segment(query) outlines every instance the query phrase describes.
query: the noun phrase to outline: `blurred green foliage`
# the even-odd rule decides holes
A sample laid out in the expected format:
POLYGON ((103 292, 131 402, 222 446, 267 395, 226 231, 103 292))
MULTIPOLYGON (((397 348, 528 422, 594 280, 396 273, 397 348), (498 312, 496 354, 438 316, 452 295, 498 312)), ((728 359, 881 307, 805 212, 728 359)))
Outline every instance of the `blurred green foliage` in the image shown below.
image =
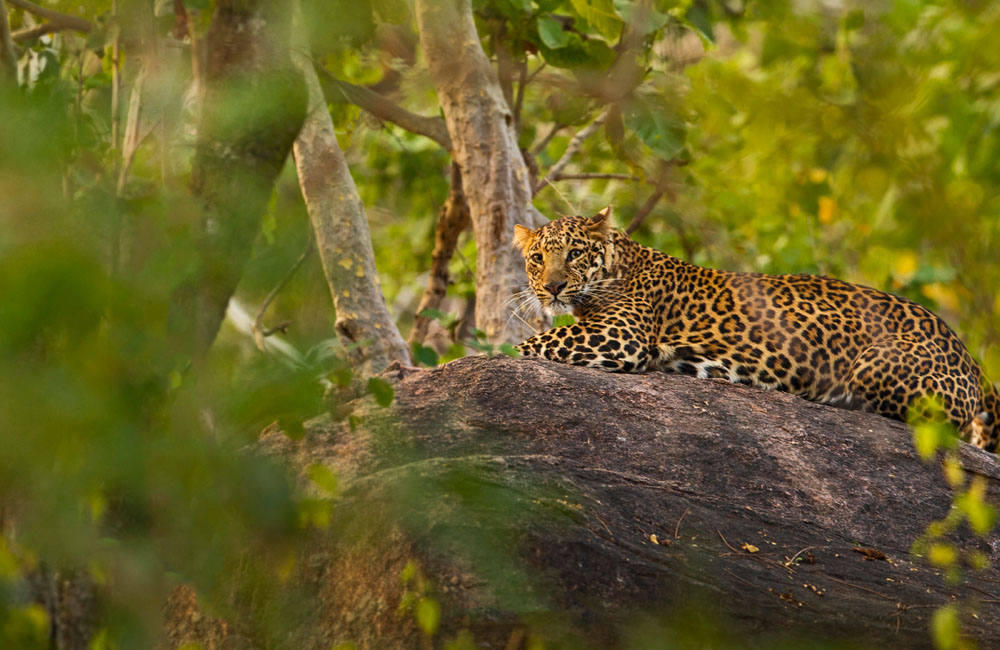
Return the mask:
MULTIPOLYGON (((156 2, 160 71, 148 79, 152 117, 123 183, 119 183, 123 143, 111 141, 111 44, 123 28, 107 2, 58 1, 49 6, 93 20, 90 36, 62 33, 19 43, 20 82, 0 85, 0 476, 0 515, 7 541, 0 544, 0 646, 48 647, 47 614, 25 595, 22 579, 31 572, 81 568, 108 589, 98 641, 106 647, 149 647, 167 588, 181 580, 192 583, 215 612, 254 621, 262 640, 282 637, 281 616, 254 617, 253 589, 278 589, 307 530, 328 526, 339 479, 319 466, 309 473, 322 498, 292 486, 283 470, 244 449, 275 420, 290 435, 302 434, 302 420, 320 412, 323 381, 349 386, 350 374, 336 343, 329 292, 317 259, 309 259, 271 306, 267 317, 294 323, 269 355, 258 352, 246 323, 306 246, 309 224, 291 165, 279 179, 252 258, 211 356, 195 370, 178 365, 164 332, 170 291, 191 271, 191 229, 200 212, 187 193, 197 108, 190 92, 191 46, 170 36, 178 21, 171 2, 156 2), (230 594, 236 572, 246 593, 230 594), (251 550, 260 561, 249 567, 242 561, 251 550)), ((626 224, 656 187, 665 193, 634 235, 643 242, 697 263, 742 271, 825 273, 899 293, 937 310, 959 331, 992 376, 1000 378, 1000 271, 996 254, 1000 223, 1000 4, 979 0, 831 2, 676 0, 473 0, 476 22, 486 52, 528 75, 518 122, 519 140, 544 176, 581 128, 605 114, 604 126, 582 145, 567 172, 634 175, 639 179, 556 180, 534 199, 544 214, 591 213, 610 202, 626 224)), ((412 318, 430 261, 436 216, 447 195, 449 156, 437 145, 330 96, 330 110, 366 207, 385 297, 405 330, 412 318)), ((315 0, 305 3, 316 61, 336 78, 373 87, 417 114, 436 115, 440 109, 419 49, 411 5, 404 0, 315 0)), ((452 263, 448 302, 435 314, 441 335, 416 348, 416 361, 429 366, 475 350, 497 351, 461 321, 474 288, 475 249, 466 234, 452 263)), ((981 532, 992 528, 995 515, 974 483, 959 493, 955 516, 929 531, 924 550, 945 568, 981 561, 937 540, 962 521, 981 532)), ((412 612, 424 633, 433 637, 441 615, 435 600, 418 588, 412 612)), ((940 647, 959 647, 957 613, 944 609, 934 617, 933 632, 940 647)), ((204 38, 213 2, 184 0, 193 34, 204 38)), ((142 60, 126 38, 121 73, 125 90, 135 87, 142 60)), ((933 427, 917 431, 917 446, 929 457, 950 440, 933 427)), ((381 405, 392 404, 392 387, 378 379, 367 388, 381 405)), ((31 15, 15 7, 8 12, 13 31, 33 26, 31 15)), ((649 639, 638 630, 634 647, 651 647, 649 639)))

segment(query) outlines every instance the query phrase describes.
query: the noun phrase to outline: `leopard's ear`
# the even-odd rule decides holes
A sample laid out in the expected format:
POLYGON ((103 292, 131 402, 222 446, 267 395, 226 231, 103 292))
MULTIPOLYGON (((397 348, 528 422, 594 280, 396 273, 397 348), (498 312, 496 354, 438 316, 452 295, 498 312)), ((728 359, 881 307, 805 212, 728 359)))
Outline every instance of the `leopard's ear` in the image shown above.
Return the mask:
POLYGON ((514 242, 516 246, 518 246, 522 253, 526 253, 534 238, 535 234, 532 230, 519 224, 514 226, 514 242))
POLYGON ((613 206, 610 204, 588 220, 587 227, 590 231, 603 236, 608 236, 614 231, 613 206))

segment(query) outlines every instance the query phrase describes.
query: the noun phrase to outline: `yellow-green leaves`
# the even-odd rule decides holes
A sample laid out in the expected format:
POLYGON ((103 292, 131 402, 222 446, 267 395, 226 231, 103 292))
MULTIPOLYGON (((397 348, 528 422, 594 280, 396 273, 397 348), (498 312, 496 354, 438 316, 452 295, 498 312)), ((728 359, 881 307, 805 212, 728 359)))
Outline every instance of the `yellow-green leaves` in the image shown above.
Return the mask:
POLYGON ((947 605, 935 611, 932 616, 930 626, 936 650, 961 650, 971 647, 961 638, 959 615, 958 609, 952 605, 947 605))
POLYGON ((619 37, 624 23, 616 11, 612 0, 571 0, 572 6, 583 19, 609 41, 614 41, 619 37))
POLYGON ((414 618, 423 633, 428 636, 433 636, 437 631, 441 617, 441 610, 440 605, 434 598, 428 597, 422 597, 417 602, 414 609, 414 618))
POLYGON ((956 496, 955 501, 955 507, 964 514, 971 528, 980 535, 984 535, 992 530, 996 522, 996 508, 985 501, 987 483, 985 478, 981 476, 975 476, 971 482, 968 490, 956 496))
POLYGON ((309 477, 312 482, 330 497, 335 497, 339 495, 339 479, 329 467, 319 463, 310 466, 308 472, 309 477))

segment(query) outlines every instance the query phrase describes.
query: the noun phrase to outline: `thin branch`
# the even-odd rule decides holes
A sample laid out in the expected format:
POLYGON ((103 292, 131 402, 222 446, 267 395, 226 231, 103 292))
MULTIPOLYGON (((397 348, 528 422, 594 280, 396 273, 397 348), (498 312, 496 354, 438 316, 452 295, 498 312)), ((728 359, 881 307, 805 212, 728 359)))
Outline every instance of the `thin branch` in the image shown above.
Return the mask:
POLYGON ((313 237, 311 231, 306 247, 286 274, 265 298, 258 311, 251 328, 255 344, 261 352, 266 352, 264 339, 277 332, 286 333, 287 329, 293 321, 285 321, 274 327, 266 328, 262 326, 263 317, 269 306, 306 260, 313 250, 313 237))
POLYGON ((810 574, 822 576, 838 583, 871 593, 887 600, 895 601, 897 599, 869 588, 836 578, 822 571, 811 571, 810 574))
POLYGON ((534 189, 536 194, 549 183, 551 178, 558 177, 566 166, 568 165, 587 139, 597 131, 607 118, 607 110, 599 116, 593 122, 582 129, 573 136, 561 158, 551 167, 546 177, 542 179, 534 189))
POLYGON ((536 144, 532 147, 531 152, 532 156, 536 156, 544 150, 558 132, 559 131, 566 127, 567 125, 556 122, 552 126, 548 133, 536 144))
POLYGON ((35 15, 46 19, 58 25, 60 29, 67 29, 84 32, 89 32, 93 30, 94 26, 90 21, 76 16, 38 5, 28 0, 6 0, 7 4, 24 10, 35 15))
POLYGON ((498 28, 493 34, 493 45, 497 60, 497 69, 498 79, 508 107, 514 112, 513 70, 514 68, 514 63, 506 43, 505 34, 505 23, 501 22, 498 28))
MULTIPOLYGON (((687 166, 687 161, 679 160, 675 158, 661 163, 656 174, 654 184, 655 190, 639 209, 626 229, 626 234, 631 234, 639 228, 660 200, 666 195, 670 201, 676 201, 677 195, 675 186, 672 179, 672 170, 677 167, 687 166)), ((678 232, 686 251, 690 250, 689 242, 685 241, 686 237, 680 226, 678 232)))
POLYGON ((653 194, 649 196, 637 212, 629 224, 626 229, 626 234, 630 235, 638 229, 665 193, 663 189, 657 189, 653 194))
POLYGON ((519 63, 519 79, 515 101, 513 110, 514 114, 514 124, 516 133, 520 135, 521 117, 526 86, 529 81, 527 69, 527 57, 519 63))
POLYGON ((435 243, 427 285, 417 308, 413 326, 408 341, 410 345, 424 343, 430 324, 430 319, 421 315, 426 309, 438 309, 444 299, 450 280, 448 265, 456 250, 459 236, 470 224, 471 215, 463 188, 460 168, 453 162, 451 168, 451 187, 449 196, 441 211, 435 230, 435 243))
POLYGON ((16 84, 17 76, 17 55, 12 38, 9 25, 6 7, 3 0, 0 0, 0 63, 5 69, 4 76, 9 76, 16 84))
POLYGON ((59 31, 66 28, 50 22, 41 24, 33 27, 22 29, 11 33, 11 37, 14 42, 20 42, 29 41, 45 35, 59 31))
POLYGON ((678 520, 675 527, 674 538, 679 539, 680 537, 679 532, 679 528, 682 521, 686 515, 690 513, 690 508, 686 508, 678 520))
POLYGON ((378 118, 395 124, 409 131, 430 138, 450 152, 452 144, 443 118, 420 116, 405 109, 385 97, 366 88, 339 80, 321 66, 314 66, 324 79, 342 95, 335 100, 344 99, 348 102, 358 106, 378 118))
POLYGON ((550 174, 548 178, 549 182, 554 182, 564 180, 620 180, 637 181, 641 179, 638 176, 630 174, 620 173, 561 173, 554 177, 550 174))
MULTIPOLYGON (((120 119, 120 94, 121 90, 120 69, 120 36, 116 33, 112 44, 111 63, 111 149, 119 149, 120 119)), ((114 20, 118 18, 117 0, 112 0, 112 16, 114 20)))

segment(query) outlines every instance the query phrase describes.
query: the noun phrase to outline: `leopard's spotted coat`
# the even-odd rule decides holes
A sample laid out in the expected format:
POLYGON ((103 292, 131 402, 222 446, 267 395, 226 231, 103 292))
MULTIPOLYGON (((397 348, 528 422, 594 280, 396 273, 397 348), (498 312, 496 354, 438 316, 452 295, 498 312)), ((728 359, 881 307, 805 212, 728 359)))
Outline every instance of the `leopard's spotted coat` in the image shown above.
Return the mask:
POLYGON ((533 230, 517 225, 514 238, 524 253, 530 289, 549 313, 571 312, 579 319, 575 325, 556 327, 532 337, 518 346, 522 354, 620 372, 640 372, 657 369, 786 391, 815 401, 871 411, 904 421, 917 398, 934 394, 943 400, 945 415, 972 444, 994 451, 997 445, 1000 398, 959 338, 938 316, 914 302, 880 291, 821 276, 736 273, 699 267, 637 243, 613 228, 610 206, 593 218, 564 217, 533 230))

